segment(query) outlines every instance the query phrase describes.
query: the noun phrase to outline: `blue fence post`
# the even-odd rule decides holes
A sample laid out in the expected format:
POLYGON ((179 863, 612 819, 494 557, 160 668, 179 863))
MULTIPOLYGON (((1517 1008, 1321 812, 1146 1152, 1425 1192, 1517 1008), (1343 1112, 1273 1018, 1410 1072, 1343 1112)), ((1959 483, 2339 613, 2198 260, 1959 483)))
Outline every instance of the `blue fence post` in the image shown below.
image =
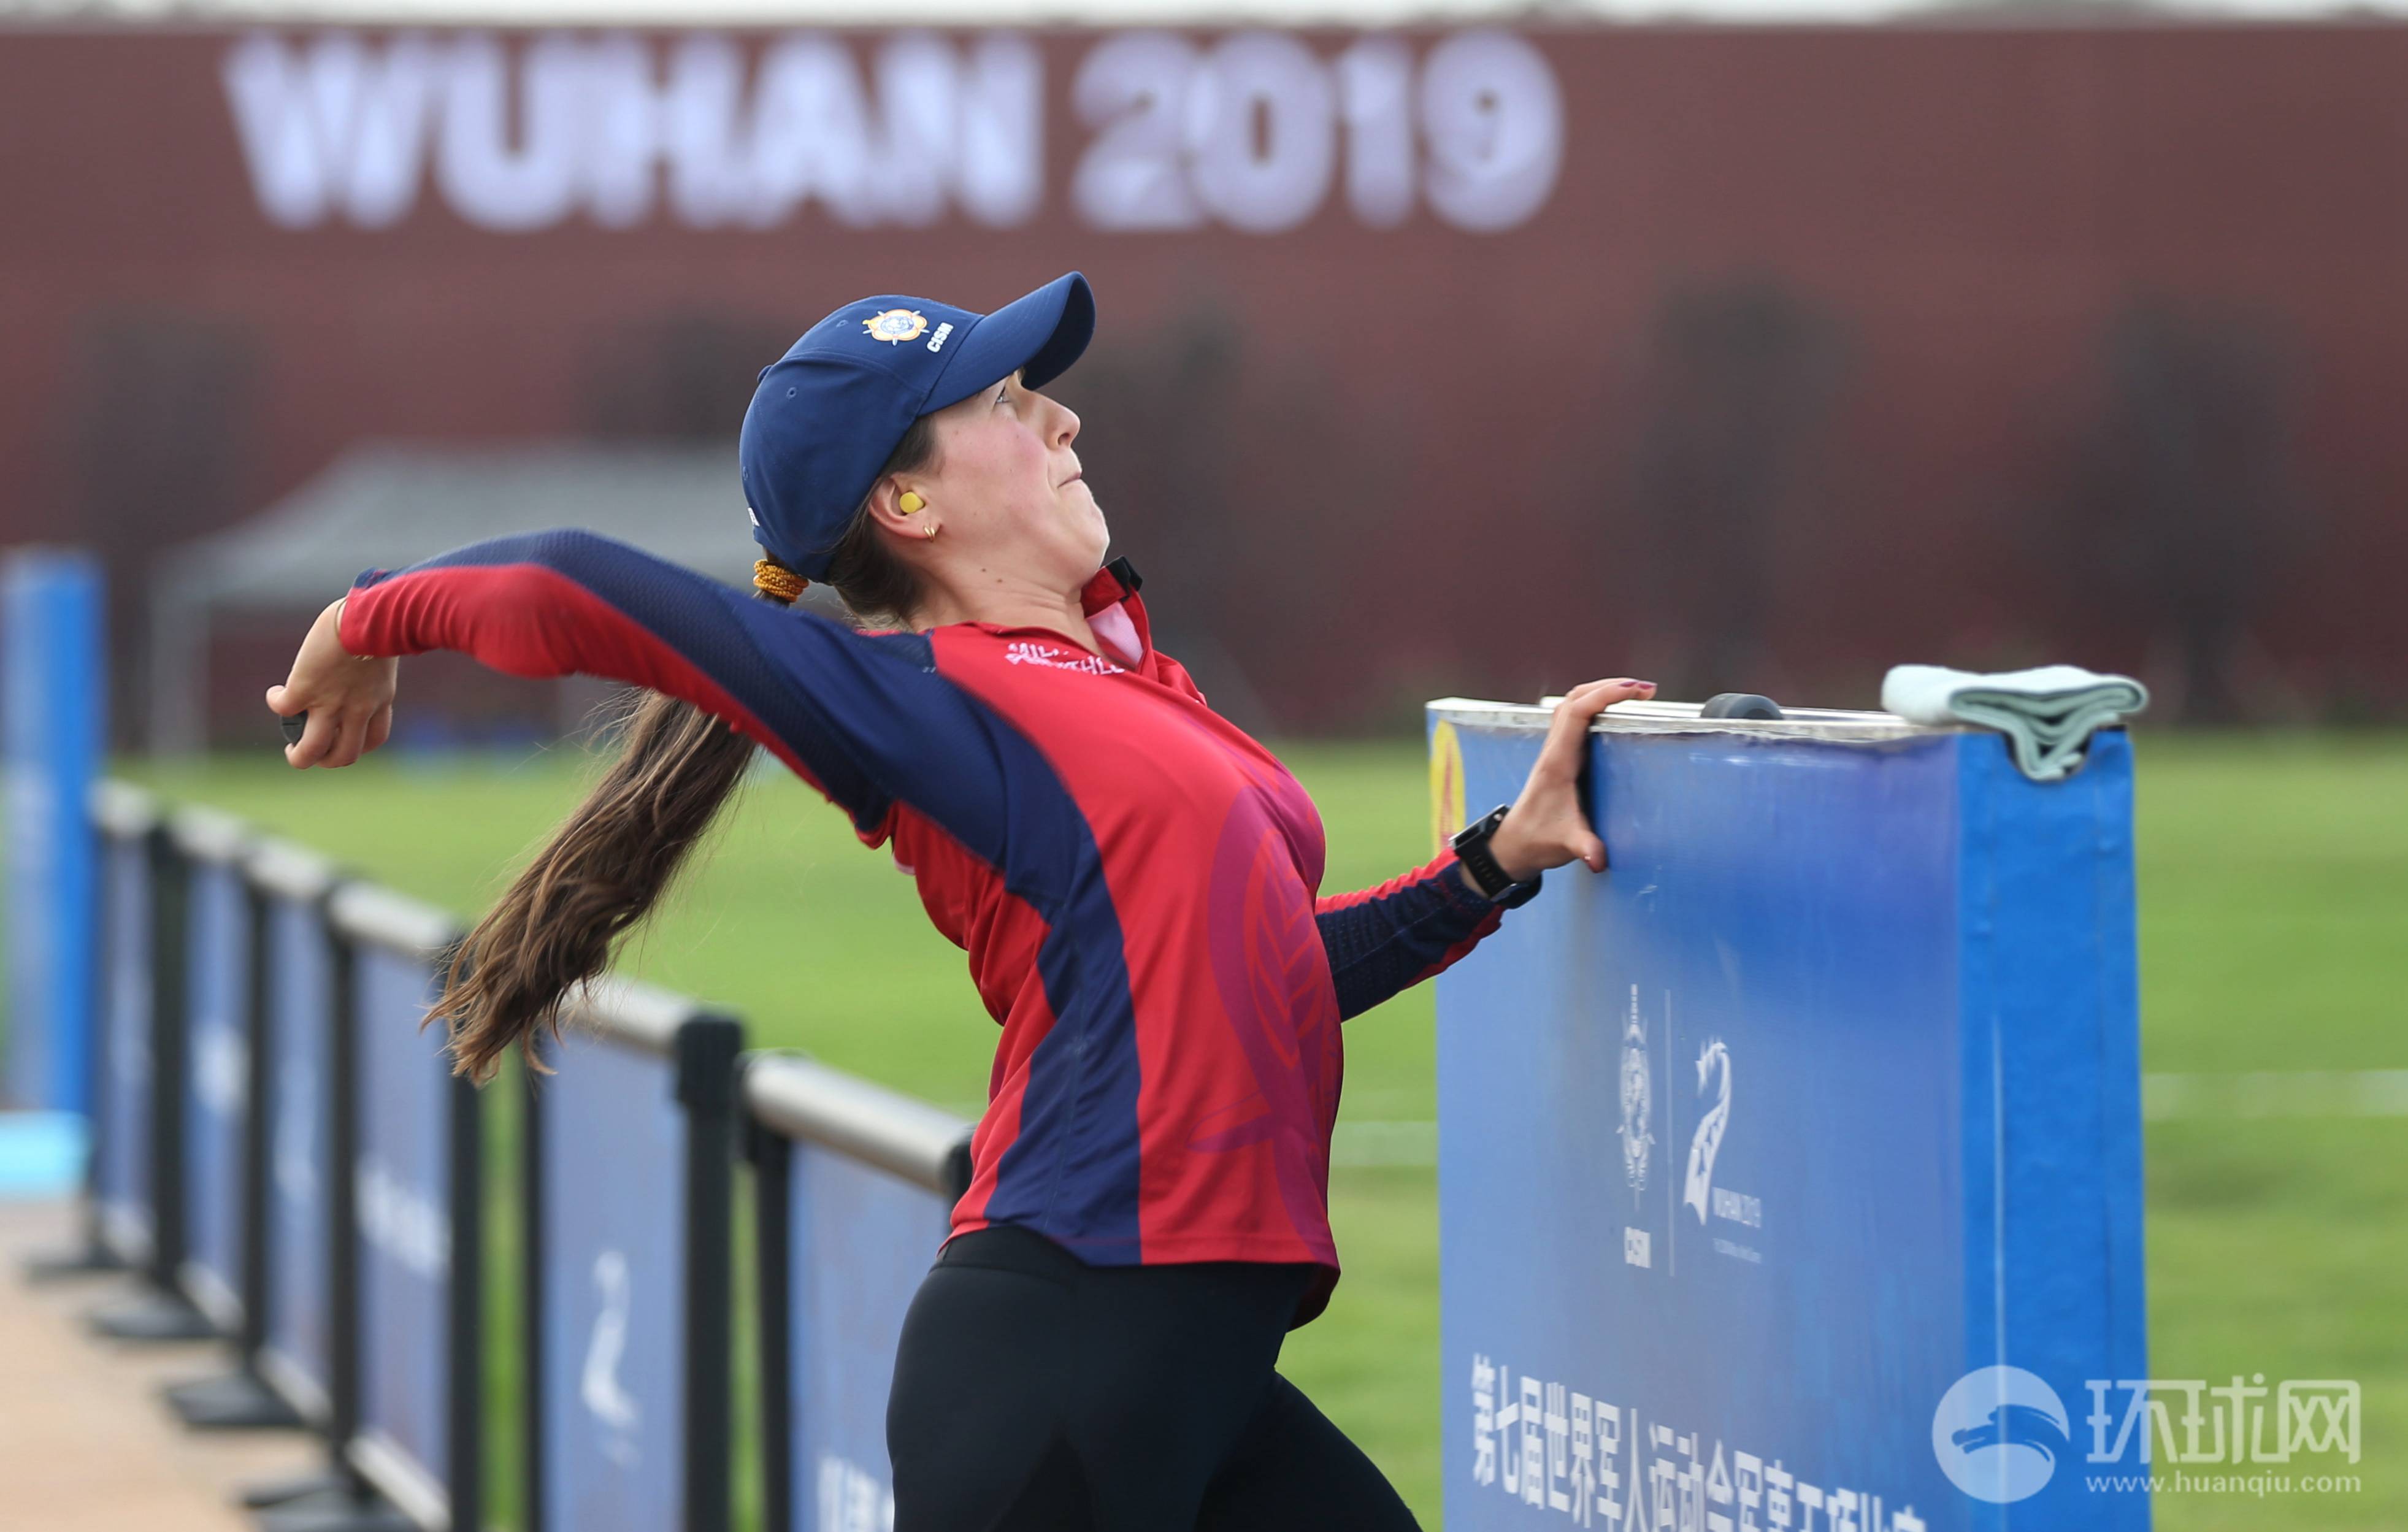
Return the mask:
POLYGON ((858 1524, 860 1507, 893 1503, 884 1443, 885 1401, 905 1312, 949 1228, 951 1208, 968 1186, 970 1124, 933 1107, 793 1054, 752 1057, 743 1075, 750 1151, 754 1161, 766 1532, 834 1532, 858 1524))
POLYGON ((182 1286, 189 1235, 184 1161, 186 1111, 190 863, 165 819, 159 819, 137 842, 113 842, 111 881, 130 873, 145 891, 147 904, 128 899, 123 912, 143 927, 111 934, 111 967, 126 966, 133 1004, 123 1017, 111 1015, 110 1065, 129 1065, 125 1080, 112 1083, 104 1131, 118 1139, 112 1160, 140 1138, 135 1215, 148 1247, 140 1261, 147 1292, 90 1315, 93 1329, 113 1339, 143 1342, 219 1339, 223 1332, 185 1296, 182 1286))
POLYGON ((267 1067, 274 1045, 266 1031, 274 954, 266 927, 272 903, 248 874, 255 835, 242 821, 215 810, 186 807, 172 817, 169 829, 186 861, 188 905, 184 1175, 188 1237, 179 1284, 185 1296, 215 1323, 233 1345, 235 1367, 227 1372, 167 1387, 166 1401, 188 1426, 214 1429, 292 1428, 303 1423, 296 1411, 260 1379, 255 1365, 265 1337, 267 1249, 265 1171, 267 1067))
MULTIPOLYGON (((1771 1526, 1774 1508, 1860 1532, 2145 1532, 2146 1493, 2091 1486, 2088 1380, 2145 1378, 2128 737, 2101 731, 2075 776, 2051 784, 2025 780, 1994 733, 1916 727, 1888 714, 1791 711, 1784 721, 1710 720, 1678 704, 1609 713, 1589 737, 1585 779, 1611 869, 1549 872, 1545 892, 1438 981, 1444 1498, 1451 1529, 1711 1519, 1771 1526)), ((1540 752, 1548 709, 1453 699, 1429 707, 1434 820, 1442 832, 1516 795, 1540 752)))
POLYGON ((527 1532, 647 1532, 655 1526, 725 1532, 731 1523, 732 1310, 732 1195, 738 1024, 683 997, 615 977, 595 982, 570 1009, 564 1036, 541 1049, 552 1074, 531 1077, 523 1134, 525 1500, 527 1532))
MULTIPOLYGON (((344 881, 323 867, 262 868, 272 890, 279 885, 303 928, 284 928, 306 973, 322 981, 325 994, 322 1061, 323 1148, 317 1157, 322 1178, 296 1201, 323 1208, 316 1224, 322 1278, 322 1430, 330 1457, 327 1473, 248 1489, 241 1498, 257 1511, 260 1532, 421 1532, 445 1519, 439 1495, 433 1520, 407 1513, 389 1499, 364 1452, 366 1324, 396 1323, 389 1314, 370 1313, 362 1295, 363 1252, 360 1159, 365 1130, 361 1122, 368 1065, 362 1038, 365 1021, 379 1011, 365 975, 364 951, 393 923, 380 918, 380 891, 344 881), (337 915, 357 891, 369 907, 345 922, 337 915)), ((438 917, 407 922, 400 945, 444 929, 438 917)), ((407 915, 430 914, 409 905, 407 915)))
POLYGON ((262 1091, 254 1191, 264 1200, 259 1367, 262 1377, 299 1413, 322 1430, 331 1422, 335 1336, 328 1233, 336 1215, 335 1045, 338 1007, 336 950, 325 906, 342 881, 334 864, 289 842, 269 840, 253 852, 248 869, 259 905, 259 1067, 252 1076, 262 1091))
POLYGON ((0 575, 0 644, 5 644, 5 666, 0 668, 0 741, 5 741, 7 861, 7 1050, 5 1093, 11 1105, 90 1118, 94 1108, 95 846, 85 802, 103 755, 106 713, 102 578, 96 561, 80 550, 29 549, 11 551, 0 575))
POLYGON ((336 1168, 350 1162, 348 952, 331 929, 328 905, 344 880, 335 864, 295 844, 271 839, 254 848, 246 866, 255 908, 253 1159, 247 1171, 247 1194, 257 1211, 253 1230, 257 1318, 246 1341, 251 1369, 261 1384, 323 1440, 329 1458, 322 1471, 245 1489, 245 1505, 308 1512, 315 1532, 361 1532, 399 1519, 380 1507, 343 1455, 356 1419, 356 1305, 337 1289, 351 1210, 350 1181, 336 1168))
POLYGON ((93 934, 87 957, 88 1034, 92 1083, 82 1194, 80 1245, 30 1259, 26 1273, 37 1280, 124 1270, 148 1260, 151 1230, 146 1179, 150 1121, 148 1028, 152 1002, 149 936, 151 909, 147 842, 164 812, 155 797, 128 784, 105 779, 92 783, 80 807, 94 852, 94 874, 86 914, 93 934))
POLYGON ((296 880, 288 896, 301 901, 322 924, 326 964, 324 981, 330 995, 324 1031, 325 1141, 322 1155, 323 1216, 319 1227, 324 1298, 324 1432, 329 1454, 329 1472, 246 1492, 244 1502, 260 1510, 260 1532, 421 1532, 422 1525, 392 1505, 353 1453, 362 1438, 364 1351, 358 1162, 363 1087, 361 939, 337 923, 334 910, 351 885, 336 880, 312 892, 306 878, 296 880))
MULTIPOLYGON (((394 1515, 429 1532, 469 1532, 480 1525, 482 1499, 482 1118, 475 1087, 452 1073, 439 1031, 422 1027, 461 930, 450 915, 384 889, 350 882, 336 889, 326 907, 337 939, 336 1144, 328 1167, 337 1179, 330 1285, 337 1335, 331 1402, 338 1452, 358 1479, 339 1514, 346 1527, 392 1525, 394 1515)), ((319 1507, 298 1503, 264 1513, 263 1532, 321 1528, 326 1516, 319 1507)))
POLYGON ((182 952, 166 954, 184 973, 182 1014, 173 1020, 183 1031, 182 1129, 178 1156, 184 1213, 185 1256, 174 1276, 179 1291, 228 1338, 243 1326, 240 1187, 244 1125, 250 1111, 247 1007, 250 968, 249 903, 239 866, 251 834, 243 822, 216 810, 188 806, 171 815, 167 832, 178 852, 186 927, 182 952))

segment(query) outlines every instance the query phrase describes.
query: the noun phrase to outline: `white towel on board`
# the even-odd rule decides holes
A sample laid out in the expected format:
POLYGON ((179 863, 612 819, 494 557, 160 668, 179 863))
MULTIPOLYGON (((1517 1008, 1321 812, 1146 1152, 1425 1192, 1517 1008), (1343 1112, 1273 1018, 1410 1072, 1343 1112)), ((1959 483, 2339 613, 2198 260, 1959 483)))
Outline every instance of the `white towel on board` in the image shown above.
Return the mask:
POLYGON ((2061 665, 2001 673, 1981 674, 1931 666, 1910 665, 1892 667, 1885 679, 1881 698, 1885 710, 1924 724, 1971 723, 2006 734, 2018 768, 2036 781, 2061 780, 2078 766, 2090 734, 2143 711, 2149 701, 2144 686, 2130 678, 2061 665))

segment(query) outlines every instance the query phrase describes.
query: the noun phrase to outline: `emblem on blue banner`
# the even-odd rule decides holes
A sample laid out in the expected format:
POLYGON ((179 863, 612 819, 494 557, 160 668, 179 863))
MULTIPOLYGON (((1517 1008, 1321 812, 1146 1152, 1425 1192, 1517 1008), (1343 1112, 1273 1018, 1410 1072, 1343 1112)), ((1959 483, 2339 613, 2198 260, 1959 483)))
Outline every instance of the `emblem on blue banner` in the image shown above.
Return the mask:
POLYGON ((1701 1224, 1707 1222, 1714 1163, 1730 1112, 1731 1090, 1731 1067, 1727 1046, 1718 1038, 1708 1041, 1697 1063, 1698 1091, 1703 1094, 1720 1066, 1720 1097, 1700 1120, 1690 1147, 1684 1193, 1684 1204, 1693 1207, 1701 1224))
POLYGON ((1619 1133, 1627 1181, 1635 1196, 1644 1191, 1654 1137, 1652 1131, 1652 1082, 1647 1043, 1640 1015, 1638 985, 1631 986, 1630 1009, 1625 1030, 1620 1074, 1621 1124, 1619 1133))

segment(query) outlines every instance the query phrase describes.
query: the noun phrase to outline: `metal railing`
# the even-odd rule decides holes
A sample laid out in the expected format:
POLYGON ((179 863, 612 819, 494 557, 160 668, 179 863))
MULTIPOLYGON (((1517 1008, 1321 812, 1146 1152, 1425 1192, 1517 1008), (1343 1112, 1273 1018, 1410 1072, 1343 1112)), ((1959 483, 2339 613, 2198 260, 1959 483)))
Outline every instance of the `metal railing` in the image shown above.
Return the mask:
MULTIPOLYGON (((194 1425, 306 1425, 326 1444, 326 1471, 248 1493, 265 1527, 474 1529, 486 1511, 485 1097, 452 1071, 439 1031, 422 1027, 464 927, 447 912, 352 876, 329 858, 211 809, 172 807, 143 788, 108 780, 91 794, 90 818, 102 848, 97 1109, 79 1268, 132 1268, 141 1296, 97 1317, 113 1335, 216 1338, 228 1345, 229 1371, 177 1390, 171 1400, 194 1425)), ((740 1056, 740 1023, 686 996, 611 976, 564 1006, 562 1037, 539 1040, 519 1147, 523 1525, 529 1532, 576 1528, 596 1483, 665 1531, 725 1532, 733 1517, 735 1167, 752 1163, 762 1282, 754 1322, 767 1361, 763 1460, 776 1527, 793 1526, 795 1468, 838 1424, 857 1435, 882 1422, 893 1329, 969 1177, 968 1124, 932 1107, 797 1055, 740 1056), (848 1337, 846 1397, 795 1366, 793 1345, 827 1316, 796 1298, 867 1286, 891 1310, 848 1337), (839 1187, 867 1199, 840 1238, 824 1237, 843 1205, 796 1199, 839 1187)))

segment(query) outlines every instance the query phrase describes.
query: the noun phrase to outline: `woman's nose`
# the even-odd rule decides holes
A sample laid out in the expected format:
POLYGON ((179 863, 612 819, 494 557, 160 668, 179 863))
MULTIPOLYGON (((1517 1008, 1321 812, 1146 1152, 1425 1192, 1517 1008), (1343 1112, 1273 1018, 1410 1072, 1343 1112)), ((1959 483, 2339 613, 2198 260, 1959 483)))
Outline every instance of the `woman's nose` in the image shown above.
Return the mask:
POLYGON ((1078 416, 1067 407, 1057 403, 1055 407, 1060 412, 1061 419, 1058 424, 1055 439, 1058 445, 1067 445, 1074 441, 1079 432, 1081 422, 1078 416))

